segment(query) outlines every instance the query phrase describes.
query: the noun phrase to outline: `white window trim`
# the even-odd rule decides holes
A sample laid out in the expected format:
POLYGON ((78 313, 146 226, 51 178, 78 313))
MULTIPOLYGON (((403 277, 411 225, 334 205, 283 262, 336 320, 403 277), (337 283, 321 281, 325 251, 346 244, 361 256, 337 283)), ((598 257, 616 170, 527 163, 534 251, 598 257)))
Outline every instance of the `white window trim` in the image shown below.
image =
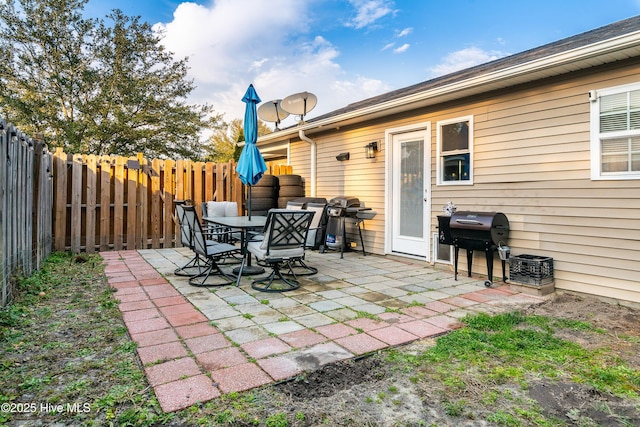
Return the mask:
POLYGON ((440 121, 436 122, 436 128, 437 132, 436 139, 436 186, 457 186, 461 185, 465 186, 469 185, 473 185, 474 175, 474 128, 473 115, 469 115, 440 121), (469 155, 470 159, 469 170, 469 179, 462 181, 442 181, 442 158, 441 127, 446 124, 468 121, 469 123, 469 155))
MULTIPOLYGON (((609 95, 637 90, 640 90, 640 83, 634 83, 592 91, 589 93, 590 105, 590 145, 591 167, 591 180, 635 180, 640 179, 640 173, 631 173, 609 174, 603 175, 601 171, 601 162, 600 123, 600 97, 609 95)), ((612 132, 609 136, 619 136, 612 132)), ((624 135, 629 135, 631 132, 624 132, 624 135)))

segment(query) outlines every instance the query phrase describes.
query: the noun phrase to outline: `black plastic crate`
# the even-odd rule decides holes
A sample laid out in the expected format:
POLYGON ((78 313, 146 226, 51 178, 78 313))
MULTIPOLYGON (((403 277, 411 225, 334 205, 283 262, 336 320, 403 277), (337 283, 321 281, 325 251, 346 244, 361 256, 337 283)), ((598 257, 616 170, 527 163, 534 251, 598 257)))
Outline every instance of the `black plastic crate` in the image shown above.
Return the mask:
POLYGON ((512 256, 509 259, 509 277, 511 282, 540 286, 554 282, 553 271, 553 258, 540 256, 523 254, 524 255, 512 256))

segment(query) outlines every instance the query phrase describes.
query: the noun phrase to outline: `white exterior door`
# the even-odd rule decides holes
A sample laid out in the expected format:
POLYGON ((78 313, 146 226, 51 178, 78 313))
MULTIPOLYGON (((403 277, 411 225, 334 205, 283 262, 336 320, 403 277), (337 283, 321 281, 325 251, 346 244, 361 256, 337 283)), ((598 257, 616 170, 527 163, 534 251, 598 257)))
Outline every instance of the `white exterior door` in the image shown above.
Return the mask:
POLYGON ((387 132, 387 141, 391 144, 390 177, 389 196, 390 210, 391 216, 389 225, 391 230, 390 240, 391 244, 390 250, 392 253, 405 254, 430 260, 430 241, 429 237, 430 221, 430 146, 429 142, 430 126, 418 130, 396 131, 391 130, 387 132))

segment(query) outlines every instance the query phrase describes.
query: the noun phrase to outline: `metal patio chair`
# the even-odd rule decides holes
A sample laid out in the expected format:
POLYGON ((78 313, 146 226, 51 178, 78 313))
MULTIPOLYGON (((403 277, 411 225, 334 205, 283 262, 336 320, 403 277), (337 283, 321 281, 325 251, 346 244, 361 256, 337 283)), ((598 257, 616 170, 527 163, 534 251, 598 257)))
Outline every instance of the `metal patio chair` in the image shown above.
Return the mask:
POLYGON ((201 223, 193 206, 184 206, 184 218, 192 231, 193 245, 193 250, 200 258, 204 258, 206 262, 205 266, 198 274, 194 275, 189 279, 189 283, 194 286, 223 286, 235 283, 236 277, 224 272, 219 266, 219 262, 227 257, 240 253, 241 248, 227 243, 223 243, 209 238, 210 236, 205 232, 201 223), (219 276, 225 280, 221 283, 215 282, 215 284, 207 281, 214 276, 219 276))
MULTIPOLYGON (((304 247, 308 249, 317 247, 317 238, 324 232, 324 227, 321 223, 326 207, 326 203, 315 203, 287 202, 287 209, 296 210, 301 209, 315 213, 310 224, 308 233, 304 247)), ((292 264, 292 268, 296 276, 306 276, 315 274, 319 271, 315 267, 308 265, 303 257, 292 264)))
MULTIPOLYGON (((202 212, 203 226, 206 232, 211 234, 210 238, 223 243, 238 244, 241 240, 241 232, 219 225, 206 221, 205 217, 238 217, 238 206, 237 202, 227 201, 207 201, 202 203, 202 212)), ((237 264, 241 262, 241 256, 235 255, 230 257, 224 258, 223 264, 237 264)))
MULTIPOLYGON (((180 239, 182 245, 192 250, 194 249, 193 238, 193 234, 190 226, 185 216, 185 208, 188 202, 186 201, 174 201, 175 207, 175 216, 180 228, 180 239)), ((178 276, 186 276, 190 277, 201 273, 204 268, 206 268, 206 261, 201 258, 200 254, 195 253, 194 257, 181 267, 174 270, 174 274, 178 276)))
POLYGON ((246 248, 262 265, 271 268, 271 273, 266 277, 252 282, 252 288, 263 292, 282 292, 289 291, 299 288, 300 284, 293 270, 293 264, 304 257, 307 237, 314 212, 302 210, 272 209, 268 213, 262 239, 249 241, 246 248))

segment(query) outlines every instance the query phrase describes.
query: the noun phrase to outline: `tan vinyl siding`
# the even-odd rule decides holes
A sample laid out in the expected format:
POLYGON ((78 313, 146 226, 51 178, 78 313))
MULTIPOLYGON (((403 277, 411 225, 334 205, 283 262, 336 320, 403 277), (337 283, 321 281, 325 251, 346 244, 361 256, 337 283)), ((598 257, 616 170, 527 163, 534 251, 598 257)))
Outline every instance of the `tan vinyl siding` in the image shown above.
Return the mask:
MULTIPOLYGON (((325 198, 329 200, 337 196, 355 196, 378 213, 373 220, 368 220, 364 223, 363 236, 367 252, 378 253, 384 253, 384 186, 384 158, 379 151, 376 159, 366 159, 364 146, 372 141, 377 140, 381 146, 385 137, 374 133, 367 129, 360 129, 356 132, 352 132, 346 137, 342 134, 325 134, 315 135, 311 137, 317 144, 317 181, 316 196, 325 198), (341 162, 334 157, 343 152, 350 152, 350 160, 341 162)), ((310 196, 310 144, 298 141, 291 144, 291 157, 290 161, 294 168, 295 173, 303 176, 306 183, 306 195, 310 196)), ((357 249, 361 249, 357 228, 353 226, 352 221, 347 221, 347 233, 348 241, 357 243, 357 249)))
MULTIPOLYGON (((511 227, 509 242, 512 254, 532 254, 553 257, 556 288, 590 293, 640 303, 640 180, 590 180, 590 104, 587 93, 591 91, 640 81, 640 72, 635 64, 615 70, 609 67, 590 73, 582 72, 579 77, 565 76, 536 85, 513 89, 496 95, 453 103, 390 119, 383 119, 357 127, 329 130, 309 136, 318 142, 318 195, 329 198, 342 194, 358 196, 379 213, 374 221, 367 221, 365 234, 367 249, 378 254, 384 254, 385 162, 386 145, 385 130, 418 123, 431 122, 432 174, 431 202, 432 232, 436 232, 436 216, 442 214, 442 206, 450 199, 462 210, 497 211, 507 214, 511 227), (474 122, 473 149, 474 185, 436 186, 436 122, 471 115, 474 122), (374 161, 364 159, 364 146, 375 139, 382 148, 374 161), (339 163, 334 157, 341 152, 350 152, 351 160, 339 163)), ((294 142, 291 147, 291 163, 297 173, 309 173, 309 145, 303 142, 294 142)), ((474 274, 487 275, 483 252, 475 251, 473 266, 474 274)), ((466 261, 463 249, 460 253, 459 274, 466 275, 466 261)), ((501 267, 496 255, 493 280, 501 279, 501 267)))

